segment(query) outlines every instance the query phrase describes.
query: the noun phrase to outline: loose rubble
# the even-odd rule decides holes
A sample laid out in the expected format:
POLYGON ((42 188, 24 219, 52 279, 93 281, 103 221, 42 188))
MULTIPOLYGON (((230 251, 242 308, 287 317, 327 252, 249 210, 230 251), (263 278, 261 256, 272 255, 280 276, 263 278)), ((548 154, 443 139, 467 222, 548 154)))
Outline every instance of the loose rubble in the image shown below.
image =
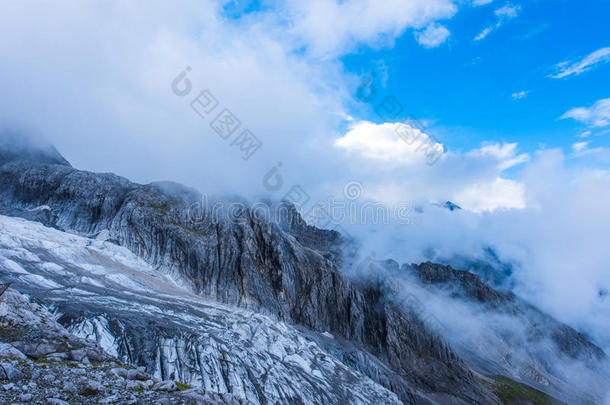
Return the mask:
POLYGON ((52 405, 103 404, 157 404, 161 405, 190 404, 215 405, 219 404, 244 405, 250 402, 228 394, 218 394, 192 388, 174 381, 159 381, 149 376, 142 370, 123 365, 92 342, 74 336, 56 322, 52 315, 43 307, 33 303, 15 290, 9 289, 0 299, 0 404, 48 404, 52 405))

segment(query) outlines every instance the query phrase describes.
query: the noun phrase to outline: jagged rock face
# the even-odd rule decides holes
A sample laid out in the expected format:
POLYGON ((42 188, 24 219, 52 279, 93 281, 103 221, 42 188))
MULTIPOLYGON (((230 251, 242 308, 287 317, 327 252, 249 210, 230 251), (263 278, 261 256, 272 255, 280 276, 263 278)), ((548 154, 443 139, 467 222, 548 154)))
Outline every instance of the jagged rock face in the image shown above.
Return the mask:
MULTIPOLYGON (((136 185, 114 175, 100 175, 79 171, 67 166, 13 162, 3 166, 0 171, 0 206, 7 212, 14 215, 44 206, 49 207, 48 225, 92 235, 107 231, 110 239, 127 248, 154 266, 184 280, 196 293, 226 303, 276 316, 281 320, 297 323, 319 332, 328 331, 365 347, 400 377, 394 381, 394 385, 403 385, 402 391, 409 392, 412 386, 423 391, 447 393, 472 403, 489 403, 490 397, 486 389, 443 341, 429 331, 411 315, 384 299, 378 291, 361 289, 348 281, 340 272, 335 258, 327 254, 339 238, 336 234, 311 231, 306 234, 295 232, 296 236, 286 232, 287 227, 259 219, 252 212, 245 210, 231 220, 221 215, 206 216, 196 223, 189 221, 188 209, 201 198, 195 192, 177 187, 169 192, 166 185, 136 185), (317 250, 321 246, 327 246, 326 252, 317 250)), ((400 399, 408 403, 414 400, 408 396, 400 399)))
MULTIPOLYGON (((114 175, 81 172, 67 165, 12 161, 0 167, 0 214, 26 218, 63 230, 123 245, 151 266, 148 276, 169 276, 188 290, 174 291, 172 300, 162 300, 149 294, 159 285, 126 293, 120 283, 84 287, 81 282, 76 290, 80 290, 71 302, 63 294, 43 295, 41 286, 30 292, 57 306, 62 322, 80 336, 95 338, 107 350, 129 363, 143 365, 160 378, 179 376, 185 381, 219 392, 239 392, 257 402, 306 403, 314 397, 320 403, 496 403, 494 396, 469 367, 488 375, 507 374, 574 399, 571 403, 590 403, 580 399, 591 396, 563 392, 567 380, 554 377, 562 372, 545 363, 547 353, 521 349, 514 358, 505 358, 515 346, 532 340, 511 340, 504 330, 487 331, 498 349, 486 355, 485 339, 447 337, 456 351, 449 346, 412 305, 398 305, 402 275, 411 275, 422 290, 429 288, 438 297, 447 295, 450 305, 474 302, 478 312, 511 317, 518 325, 531 323, 534 343, 549 340, 559 345, 561 354, 592 366, 604 357, 602 352, 572 330, 511 295, 493 290, 474 275, 431 263, 400 267, 395 261, 383 264, 401 277, 382 280, 375 276, 355 282, 346 278, 341 269, 346 242, 338 233, 309 226, 288 206, 278 221, 269 221, 246 208, 231 212, 226 207, 213 215, 199 206, 202 197, 195 191, 170 183, 138 185, 114 175), (242 318, 207 304, 205 311, 189 302, 175 303, 177 293, 183 300, 190 292, 299 326, 297 329, 259 328, 257 334, 239 340, 241 332, 262 321, 252 314, 242 318), (307 371, 317 367, 324 377, 321 381, 286 365, 286 357, 298 351, 307 371), (274 357, 275 344, 268 343, 282 333, 291 337, 282 344, 292 348, 281 356, 279 365, 274 357), (332 359, 326 368, 319 365, 318 353, 332 359), (303 349, 303 336, 318 349, 303 349), (282 372, 270 376, 267 370, 279 368, 282 372), (350 387, 337 393, 336 385, 350 387), (174 314, 191 314, 180 320, 174 314)), ((27 271, 49 278, 48 270, 34 266, 27 271)), ((107 268, 117 268, 107 257, 100 263, 107 268)), ((52 278, 59 285, 68 287, 64 278, 52 278)), ((97 279, 97 273, 84 278, 97 279)))
MULTIPOLYGON (((126 249, 103 240, 94 240, 66 233, 19 219, 0 216, 0 276, 34 297, 50 305, 61 322, 74 335, 94 341, 108 353, 129 364, 143 366, 158 380, 177 380, 210 392, 230 393, 253 404, 317 404, 321 403, 380 404, 393 404, 401 402, 396 395, 341 361, 318 345, 314 335, 306 335, 291 326, 252 312, 222 305, 202 298, 177 285, 171 277, 153 269, 126 249)), ((370 369, 379 373, 390 373, 383 366, 368 360, 370 369)), ((34 348, 37 340, 18 338, 9 342, 23 341, 34 348)), ((428 403, 410 388, 406 391, 421 403, 428 403)), ((41 324, 40 320, 21 316, 26 324, 41 324)), ((45 324, 55 324, 55 320, 47 312, 45 324)), ((42 344, 37 350, 49 351, 42 344)), ((47 339, 61 343, 63 339, 47 339)), ((65 335, 69 332, 57 326, 65 335)))

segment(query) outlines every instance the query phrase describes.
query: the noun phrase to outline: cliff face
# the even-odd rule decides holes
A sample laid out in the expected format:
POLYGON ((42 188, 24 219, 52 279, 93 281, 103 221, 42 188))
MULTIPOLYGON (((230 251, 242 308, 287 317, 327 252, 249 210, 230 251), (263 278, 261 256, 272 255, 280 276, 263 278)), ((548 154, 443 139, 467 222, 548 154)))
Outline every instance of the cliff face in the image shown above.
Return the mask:
MULTIPOLYGON (((43 287, 29 287, 29 293, 57 307, 63 323, 81 335, 112 343, 107 346, 124 361, 143 366, 163 379, 169 374, 219 392, 241 392, 264 404, 271 397, 283 404, 310 396, 333 403, 344 394, 335 393, 325 398, 323 393, 338 385, 349 387, 355 381, 371 381, 373 389, 359 383, 350 388, 363 403, 384 399, 390 403, 393 394, 404 403, 498 403, 491 389, 470 368, 492 375, 522 370, 523 364, 502 364, 500 355, 482 355, 475 349, 479 342, 452 341, 454 351, 414 306, 394 299, 401 295, 392 279, 353 282, 344 275, 341 252, 346 243, 340 234, 308 226, 289 206, 276 221, 270 221, 245 206, 230 211, 230 201, 208 201, 191 189, 168 183, 137 185, 115 175, 84 172, 47 159, 9 160, 0 167, 0 215, 20 216, 63 231, 76 232, 82 237, 99 239, 124 247, 145 262, 152 274, 177 281, 185 290, 161 301, 140 288, 122 296, 125 287, 118 283, 94 286, 82 282, 73 287, 96 295, 80 294, 75 305, 62 294, 48 295, 43 287), (227 350, 228 345, 248 324, 261 322, 254 318, 238 320, 225 315, 208 315, 214 311, 176 303, 177 297, 188 294, 235 306, 296 326, 297 330, 273 330, 269 324, 266 336, 289 334, 293 347, 280 357, 282 365, 292 353, 300 351, 309 371, 320 355, 332 357, 333 367, 320 370, 323 380, 287 389, 296 371, 290 369, 269 378, 268 371, 277 367, 273 343, 254 345, 253 335, 227 350), (301 339, 316 343, 319 354, 303 349, 301 339), (256 381, 266 380, 276 388, 260 387, 256 381), (209 210, 214 202, 225 203, 221 210, 209 210), (190 314, 184 320, 170 314, 190 314), (236 350, 241 346, 256 346, 251 350, 236 350), (379 398, 367 397, 368 390, 379 398)), ((470 274, 433 264, 412 267, 386 263, 396 274, 396 281, 409 274, 424 288, 440 296, 450 287, 450 298, 487 304, 489 310, 505 310, 529 323, 532 315, 522 310, 527 304, 512 305, 514 297, 495 291, 470 274)), ((560 336, 566 357, 599 359, 605 357, 594 345, 580 341, 575 331, 556 323, 550 336, 560 336)), ((72 277, 50 274, 46 267, 34 264, 27 270, 64 287, 72 277)), ((537 375, 553 374, 534 360, 537 375)), ((538 318, 538 333, 548 325, 548 319, 538 318)), ((104 259, 101 267, 117 268, 117 264, 104 259)), ((497 339, 498 344, 510 350, 509 340, 497 339)), ((311 378, 299 371, 301 380, 307 381, 311 378)), ((13 280, 29 286, 16 274, 13 280)), ((492 336, 503 335, 494 329, 492 336)))
POLYGON ((316 332, 330 332, 366 349, 391 371, 392 385, 396 391, 405 393, 401 399, 408 403, 413 401, 412 389, 453 395, 471 403, 489 403, 490 396, 487 390, 443 341, 428 330, 415 316, 384 299, 378 290, 357 288, 340 273, 337 257, 317 249, 325 245, 329 251, 340 241, 340 236, 334 233, 312 229, 303 230, 302 224, 291 228, 257 218, 251 211, 245 210, 232 218, 221 215, 206 215, 194 222, 188 214, 193 205, 202 200, 200 196, 190 190, 165 184, 137 185, 114 175, 101 175, 79 171, 68 166, 27 162, 11 162, 0 169, 0 205, 4 213, 28 217, 37 210, 47 211, 42 221, 47 225, 88 235, 98 235, 105 231, 109 239, 127 248, 153 266, 181 279, 195 293, 225 303, 275 316, 280 320, 302 325, 316 332))
MULTIPOLYGON (((252 404, 317 404, 322 403, 393 404, 399 401, 396 395, 334 357, 293 327, 265 316, 203 299, 176 284, 172 278, 152 268, 128 250, 102 239, 90 239, 52 229, 22 219, 0 216, 0 276, 10 281, 23 292, 45 303, 72 334, 95 341, 109 354, 128 364, 142 366, 158 381, 178 381, 216 393, 230 393, 252 404)), ((48 344, 36 336, 22 333, 18 339, 0 332, 0 340, 16 345, 34 358, 39 358, 37 350, 44 350, 45 355, 54 353, 57 349, 47 350, 48 344)), ((57 360, 71 360, 65 356, 57 360)))

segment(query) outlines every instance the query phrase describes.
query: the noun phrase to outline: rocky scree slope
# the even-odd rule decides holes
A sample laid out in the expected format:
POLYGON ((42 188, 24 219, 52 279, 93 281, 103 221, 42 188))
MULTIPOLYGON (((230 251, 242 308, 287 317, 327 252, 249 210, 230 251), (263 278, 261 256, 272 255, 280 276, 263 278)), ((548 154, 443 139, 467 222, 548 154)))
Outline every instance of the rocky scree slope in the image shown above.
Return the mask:
MULTIPOLYGON (((49 306, 56 317, 73 334, 97 342, 106 351, 126 363, 144 367, 152 376, 160 380, 177 380, 195 387, 204 387, 208 392, 231 393, 253 404, 302 404, 313 405, 321 403, 378 404, 393 404, 401 402, 394 394, 326 352, 312 339, 289 325, 259 314, 203 299, 176 284, 172 278, 152 268, 128 250, 102 239, 91 239, 49 228, 23 219, 0 216, 0 278, 13 282, 19 289, 49 306)), ((334 339, 330 334, 325 339, 334 339)))
POLYGON ((228 394, 222 395, 210 393, 171 381, 161 381, 146 374, 143 370, 129 367, 110 356, 95 343, 76 337, 56 322, 55 318, 43 307, 33 303, 15 290, 9 289, 2 297, 0 303, 0 395, 0 402, 7 404, 49 404, 56 405, 79 404, 157 404, 244 405, 248 402, 228 394))

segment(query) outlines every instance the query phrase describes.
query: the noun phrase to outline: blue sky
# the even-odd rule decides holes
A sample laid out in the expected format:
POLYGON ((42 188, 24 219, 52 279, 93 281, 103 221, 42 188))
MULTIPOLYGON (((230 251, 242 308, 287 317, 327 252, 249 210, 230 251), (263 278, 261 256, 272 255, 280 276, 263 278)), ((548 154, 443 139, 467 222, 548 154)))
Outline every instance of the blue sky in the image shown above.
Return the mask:
POLYGON ((610 127, 610 32, 605 20, 610 8, 609 2, 468 0, 356 0, 260 0, 256 1, 184 0, 175 9, 157 1, 102 7, 97 1, 82 3, 64 0, 55 6, 28 7, 28 2, 2 4, 1 83, 8 96, 0 107, 0 126, 40 134, 51 139, 76 166, 93 170, 114 171, 142 182, 166 178, 217 192, 239 192, 249 195, 265 194, 259 180, 278 161, 294 162, 283 167, 287 175, 321 196, 341 192, 343 184, 355 180, 369 184, 370 198, 386 202, 407 199, 415 201, 453 200, 474 211, 528 207, 526 184, 522 180, 523 168, 543 151, 559 151, 564 165, 606 169, 610 161, 607 131, 610 127), (188 65, 195 92, 208 88, 224 106, 235 113, 244 127, 257 134, 265 147, 247 162, 211 130, 208 121, 196 121, 189 105, 166 90, 170 82, 188 65), (394 96, 407 113, 425 124, 423 135, 409 146, 398 137, 395 119, 381 119, 374 110, 386 96, 394 96), (373 101, 359 102, 356 88, 374 72, 377 96, 373 101), (434 167, 429 167, 422 151, 431 142, 445 152, 434 167), (223 176, 208 176, 201 161, 216 167, 223 176), (424 177, 415 181, 412 172, 424 177), (10 39, 18 34, 20 43, 10 39))
MULTIPOLYGON (((366 46, 342 58, 347 70, 357 74, 378 72, 376 83, 382 94, 372 103, 374 108, 386 95, 394 95, 411 115, 435 121, 430 131, 450 148, 470 149, 485 141, 518 142, 523 150, 534 151, 542 145, 571 149, 573 143, 583 140, 577 137, 588 129, 577 121, 558 119, 573 107, 588 106, 610 95, 610 64, 603 64, 581 74, 559 79, 549 78, 558 63, 580 59, 610 44, 610 2, 539 1, 509 4, 520 9, 516 17, 504 23, 482 40, 473 40, 483 29, 497 21, 494 11, 508 3, 494 1, 484 6, 460 9, 453 19, 441 22, 452 32, 445 42, 434 48, 423 48, 409 32, 397 39, 394 46, 376 50, 366 46), (378 80, 386 69, 387 83, 378 80), (523 98, 512 97, 521 92, 526 92, 523 98)), ((591 147, 608 146, 608 136, 592 137, 591 147)), ((371 108, 357 111, 372 121, 380 121, 371 108)))

